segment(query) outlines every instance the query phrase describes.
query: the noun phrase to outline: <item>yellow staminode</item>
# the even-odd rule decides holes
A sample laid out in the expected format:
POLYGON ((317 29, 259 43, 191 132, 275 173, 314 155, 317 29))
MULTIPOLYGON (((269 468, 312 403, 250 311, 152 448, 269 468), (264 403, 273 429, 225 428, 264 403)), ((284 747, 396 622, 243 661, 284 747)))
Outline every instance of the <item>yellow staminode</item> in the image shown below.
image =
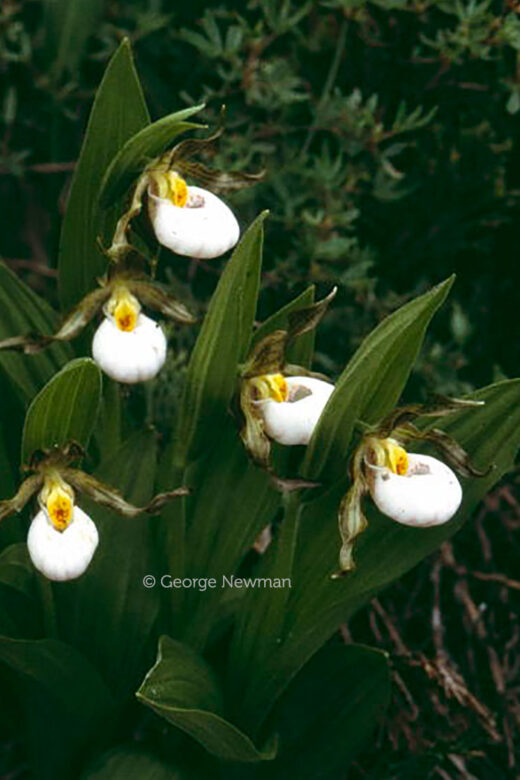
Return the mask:
POLYGON ((113 316, 118 329, 125 332, 131 332, 135 329, 140 311, 140 305, 138 300, 124 286, 115 291, 108 304, 108 313, 113 316))
POLYGON ((393 473, 401 476, 406 474, 408 469, 408 455, 405 449, 391 439, 387 439, 385 442, 385 451, 387 460, 387 464, 393 473))
POLYGON ((41 497, 51 521, 56 530, 63 531, 68 527, 72 519, 74 501, 74 494, 71 487, 58 476, 51 476, 46 479, 41 497))
POLYGON ((252 385, 255 389, 259 400, 265 400, 270 399, 279 402, 287 401, 288 395, 288 388, 286 378, 281 374, 268 374, 253 378, 251 381, 252 385))
POLYGON ((155 186, 155 193, 159 198, 168 199, 177 207, 184 207, 188 199, 188 188, 184 179, 176 171, 168 171, 164 173, 155 172, 151 175, 155 186))

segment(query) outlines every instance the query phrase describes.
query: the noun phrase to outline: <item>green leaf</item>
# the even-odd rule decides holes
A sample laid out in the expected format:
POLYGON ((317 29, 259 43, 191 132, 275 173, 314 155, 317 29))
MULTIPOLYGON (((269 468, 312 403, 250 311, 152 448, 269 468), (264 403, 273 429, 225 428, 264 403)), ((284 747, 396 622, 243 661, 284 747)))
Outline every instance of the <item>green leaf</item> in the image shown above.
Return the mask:
POLYGON ((81 654, 65 643, 50 639, 34 640, 18 640, 0 636, 0 660, 17 673, 25 684, 25 702, 28 728, 26 734, 36 777, 51 780, 63 780, 78 776, 78 769, 82 761, 100 736, 106 737, 113 710, 113 701, 106 687, 99 676, 81 654))
POLYGON ((204 103, 172 113, 160 119, 139 131, 128 140, 115 156, 107 169, 100 188, 99 200, 102 207, 107 207, 124 194, 131 184, 133 180, 139 176, 152 159, 160 155, 179 134, 191 129, 199 129, 202 125, 184 121, 204 108, 204 103))
POLYGON ((325 477, 327 485, 346 474, 350 442, 355 424, 359 420, 372 425, 387 414, 398 401, 422 343, 426 329, 432 317, 444 301, 453 283, 454 276, 425 294, 408 303, 389 316, 366 338, 337 381, 335 390, 326 407, 308 447, 304 467, 305 476, 320 482, 325 477))
MULTIPOLYGON (((80 499, 81 504, 92 517, 98 529, 100 540, 93 561, 82 578, 57 590, 57 604, 59 619, 65 639, 80 649, 98 670, 118 699, 124 700, 134 692, 154 657, 156 637, 153 632, 159 609, 160 587, 148 589, 142 584, 145 574, 158 574, 154 553, 154 532, 158 519, 145 516, 125 518, 84 499, 80 499)), ((126 499, 140 504, 146 502, 152 493, 156 469, 157 437, 152 431, 141 431, 129 438, 117 449, 103 453, 105 457, 95 475, 121 492, 126 499)))
POLYGON ((182 780, 188 776, 171 768, 154 755, 138 749, 134 746, 128 746, 115 749, 97 759, 81 776, 81 780, 182 780))
POLYGON ((18 543, 5 548, 0 555, 0 585, 9 587, 29 597, 34 597, 34 569, 31 564, 28 555, 26 543, 18 543))
POLYGON ((230 418, 221 430, 218 447, 212 449, 206 458, 199 461, 186 474, 187 481, 194 486, 194 499, 187 502, 187 571, 190 577, 216 578, 217 587, 202 592, 194 588, 185 593, 187 625, 183 638, 192 646, 203 648, 213 629, 223 617, 227 616, 228 589, 221 587, 222 578, 236 573, 247 552, 251 549, 257 536, 273 517, 281 500, 267 474, 250 462, 239 438, 234 421, 230 418))
POLYGON ((221 713, 222 706, 220 692, 212 672, 202 657, 186 646, 167 637, 160 637, 157 663, 147 674, 137 694, 139 700, 158 714, 197 740, 212 754, 225 761, 252 762, 273 759, 277 749, 270 744, 263 750, 259 751, 248 736, 226 720, 221 713))
POLYGON ((97 241, 100 236, 110 240, 118 215, 118 205, 109 212, 101 212, 98 201, 99 189, 107 167, 126 141, 149 123, 149 117, 133 62, 129 42, 124 40, 110 62, 97 93, 89 120, 85 138, 73 179, 60 239, 59 258, 59 287, 63 309, 68 310, 96 286, 96 281, 106 270, 107 261, 98 247, 97 241))
MULTIPOLYGON (((54 332, 57 324, 57 315, 46 302, 33 292, 10 271, 4 263, 0 262, 0 340, 10 337, 27 334, 32 332, 49 334, 54 332)), ((54 345, 43 353, 29 357, 9 351, 0 351, 0 365, 2 370, 9 378, 16 390, 19 397, 26 403, 32 399, 38 391, 67 361, 72 355, 72 349, 67 345, 54 345)))
POLYGON ((86 2, 82 0, 44 0, 44 13, 43 28, 46 36, 45 47, 47 55, 51 62, 50 71, 53 77, 58 80, 66 70, 70 75, 77 69, 84 54, 88 37, 94 33, 103 11, 104 0, 90 0, 86 2))
POLYGON ((268 777, 274 780, 296 777, 300 780, 315 780, 319 778, 335 780, 344 774, 356 755, 374 733, 377 723, 387 706, 390 698, 390 678, 387 660, 382 652, 358 645, 331 644, 322 649, 305 665, 276 706, 269 724, 269 731, 279 734, 280 745, 279 754, 272 763, 259 768, 258 778, 268 777))
POLYGON ((340 579, 331 579, 331 574, 337 570, 340 543, 337 525, 338 505, 346 488, 343 482, 304 507, 289 601, 287 606, 283 640, 277 657, 269 659, 269 670, 255 670, 251 677, 249 690, 241 692, 241 705, 252 721, 261 720, 295 673, 352 614, 384 587, 405 573, 457 531, 489 490, 513 466, 520 443, 520 380, 510 380, 484 388, 471 396, 476 400, 485 400, 485 406, 479 409, 465 409, 442 421, 442 427, 467 450, 475 465, 483 469, 492 464, 494 468, 485 478, 463 479, 464 500, 455 518, 447 524, 428 529, 408 528, 380 515, 367 499, 366 507, 369 523, 356 548, 357 570, 340 579))
POLYGON ((100 404, 101 390, 101 374, 95 362, 88 358, 81 358, 71 362, 49 381, 33 401, 27 413, 23 434, 22 449, 22 462, 28 463, 33 452, 42 449, 48 449, 74 441, 85 447, 93 430, 100 404))
POLYGON ((268 213, 264 211, 247 230, 226 266, 210 304, 190 360, 182 402, 178 429, 176 433, 175 466, 182 470, 188 458, 194 459, 210 446, 217 436, 220 427, 228 412, 228 406, 237 387, 237 368, 247 353, 255 314, 260 275, 263 238, 263 222, 268 213))

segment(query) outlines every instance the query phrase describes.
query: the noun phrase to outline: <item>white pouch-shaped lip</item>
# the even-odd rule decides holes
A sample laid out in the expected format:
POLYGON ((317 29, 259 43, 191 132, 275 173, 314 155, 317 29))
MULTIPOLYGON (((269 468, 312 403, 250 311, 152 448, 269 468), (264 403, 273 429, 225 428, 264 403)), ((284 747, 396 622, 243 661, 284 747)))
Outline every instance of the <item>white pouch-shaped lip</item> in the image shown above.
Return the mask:
POLYGON ((435 458, 427 455, 408 453, 408 466, 406 474, 400 475, 393 473, 389 468, 367 465, 367 474, 370 492, 375 504, 383 514, 402 524, 417 527, 428 527, 442 524, 451 519, 459 508, 462 498, 462 488, 455 474, 447 465, 435 458))
POLYGON ((50 580, 63 581, 74 579, 84 573, 91 561, 97 546, 99 537, 95 524, 87 514, 75 505, 73 511, 73 517, 67 528, 63 531, 56 530, 45 511, 41 510, 33 519, 28 533, 27 544, 30 557, 35 567, 50 580))
POLYGON ((288 400, 280 402, 270 399, 256 402, 263 417, 265 433, 274 440, 285 445, 307 445, 324 408, 334 389, 332 384, 316 378, 300 376, 286 377, 288 393, 288 400))
POLYGON ((200 187, 188 186, 188 203, 184 206, 176 206, 167 198, 161 198, 148 191, 149 214, 156 237, 159 243, 177 254, 202 259, 211 259, 220 256, 236 245, 240 234, 239 225, 232 211, 219 197, 200 187))
POLYGON ((107 375, 118 382, 127 383, 134 383, 147 381, 155 377, 164 364, 167 351, 167 341, 161 327, 152 319, 139 312, 136 327, 131 331, 121 331, 110 318, 106 317, 100 325, 95 333, 92 345, 92 353, 95 361, 107 375))

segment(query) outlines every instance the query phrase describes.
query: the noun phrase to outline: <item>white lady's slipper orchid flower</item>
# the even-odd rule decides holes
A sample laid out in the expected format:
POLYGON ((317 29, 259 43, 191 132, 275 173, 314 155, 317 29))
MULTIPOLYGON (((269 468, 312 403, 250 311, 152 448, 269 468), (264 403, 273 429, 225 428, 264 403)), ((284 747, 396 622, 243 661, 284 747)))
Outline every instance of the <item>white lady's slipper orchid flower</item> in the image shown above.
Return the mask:
POLYGON ((285 377, 279 374, 256 377, 253 381, 259 399, 255 401, 263 419, 265 433, 274 440, 285 445, 307 445, 324 408, 334 389, 333 385, 319 379, 302 376, 285 377))
POLYGON ((89 516, 74 503, 74 492, 57 474, 47 477, 39 498, 41 509, 33 519, 29 531, 27 542, 29 554, 35 567, 50 580, 63 581, 74 579, 82 575, 91 561, 98 543, 98 533, 95 525, 89 516))
POLYGON ((241 231, 234 215, 227 205, 214 194, 197 186, 188 186, 182 177, 173 171, 164 173, 151 173, 152 182, 148 188, 149 214, 156 237, 159 243, 177 254, 202 259, 210 259, 220 256, 236 245, 241 231))
POLYGON ((442 462, 431 456, 407 452, 396 442, 387 438, 380 443, 386 453, 386 465, 367 464, 369 489, 375 504, 383 514, 402 524, 417 527, 429 527, 445 523, 453 517, 460 505, 462 498, 461 486, 454 472, 442 462))
POLYGON ((147 381, 155 377, 166 361, 167 344, 166 338, 160 326, 153 320, 142 313, 139 301, 122 285, 116 289, 104 308, 105 318, 95 333, 92 346, 92 353, 96 362, 104 372, 114 380, 124 383, 134 383, 147 381))

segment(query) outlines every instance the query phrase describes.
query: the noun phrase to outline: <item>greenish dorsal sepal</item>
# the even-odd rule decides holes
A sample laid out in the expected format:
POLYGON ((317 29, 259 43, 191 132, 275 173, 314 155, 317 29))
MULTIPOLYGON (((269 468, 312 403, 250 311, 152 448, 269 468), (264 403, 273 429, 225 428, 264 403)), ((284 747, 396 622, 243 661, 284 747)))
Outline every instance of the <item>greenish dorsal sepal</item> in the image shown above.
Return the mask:
MULTIPOLYGON (((309 306, 300 307, 286 311, 286 329, 274 329, 256 341, 249 357, 240 368, 240 389, 239 394, 241 425, 241 437, 248 454, 256 464, 265 469, 270 470, 271 441, 265 432, 263 417, 259 405, 265 400, 273 397, 280 401, 284 400, 287 387, 282 375, 301 371, 298 367, 291 365, 287 371, 286 355, 289 348, 298 338, 314 330, 323 317, 337 290, 335 287, 327 297, 309 306)), ((302 367, 301 373, 309 375, 313 373, 302 367)))
POLYGON ((125 142, 121 149, 117 152, 107 168, 99 190, 99 202, 102 208, 106 208, 123 195, 130 186, 133 180, 147 167, 152 164, 152 160, 162 154, 165 148, 180 134, 188 130, 200 129, 205 126, 185 121, 203 109, 204 104, 186 108, 161 118, 140 130, 125 142))

